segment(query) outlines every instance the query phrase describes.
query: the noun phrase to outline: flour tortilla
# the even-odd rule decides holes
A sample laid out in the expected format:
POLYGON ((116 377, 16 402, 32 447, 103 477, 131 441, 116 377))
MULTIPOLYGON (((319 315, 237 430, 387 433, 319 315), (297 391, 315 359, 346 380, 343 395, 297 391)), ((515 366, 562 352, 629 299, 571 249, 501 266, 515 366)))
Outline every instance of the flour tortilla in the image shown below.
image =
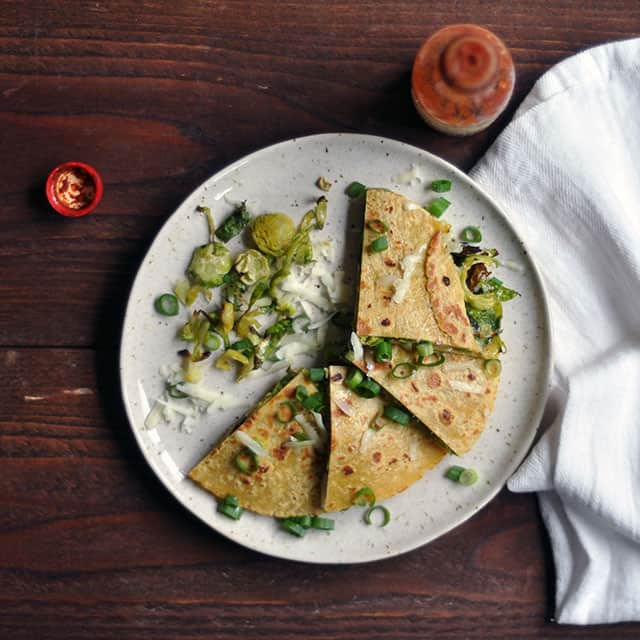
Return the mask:
POLYGON ((381 189, 368 189, 366 195, 360 281, 356 318, 356 333, 363 338, 369 336, 402 339, 429 340, 435 344, 479 351, 464 306, 464 295, 456 267, 444 244, 444 235, 449 229, 449 225, 436 219, 425 210, 401 195, 381 189), (378 253, 370 251, 371 242, 381 233, 371 230, 372 221, 381 221, 387 228, 388 249, 378 253))
POLYGON ((370 399, 361 398, 343 384, 348 369, 340 366, 330 366, 330 376, 331 442, 324 510, 332 512, 351 507, 356 492, 363 487, 369 487, 374 493, 378 501, 388 498, 406 489, 423 476, 426 471, 436 466, 446 454, 445 450, 435 442, 424 427, 413 420, 407 427, 383 418, 384 427, 377 431, 370 429, 370 423, 389 401, 381 396, 370 399), (339 405, 351 407, 348 416, 339 405))
POLYGON ((414 355, 395 343, 391 362, 382 364, 376 362, 369 356, 365 356, 369 366, 363 361, 353 363, 379 384, 426 427, 455 454, 462 455, 469 451, 482 434, 495 403, 499 382, 499 376, 491 378, 485 374, 482 359, 455 353, 446 353, 444 364, 433 367, 418 367, 412 376, 402 379, 394 377, 391 372, 398 363, 413 361, 414 355))
MULTIPOLYGON (((237 497, 241 507, 260 514, 279 517, 290 517, 317 513, 321 511, 321 487, 325 469, 326 452, 312 447, 286 448, 282 446, 295 433, 304 431, 295 420, 283 424, 276 417, 276 411, 281 402, 293 400, 298 385, 304 386, 310 395, 318 390, 309 379, 306 372, 300 372, 280 391, 262 402, 238 429, 261 443, 269 455, 258 459, 258 470, 250 474, 240 471, 235 464, 235 458, 245 447, 236 439, 235 431, 224 439, 188 473, 190 478, 219 499, 223 499, 229 494, 237 497)), ((304 415, 310 424, 314 424, 314 416, 305 410, 304 415)))

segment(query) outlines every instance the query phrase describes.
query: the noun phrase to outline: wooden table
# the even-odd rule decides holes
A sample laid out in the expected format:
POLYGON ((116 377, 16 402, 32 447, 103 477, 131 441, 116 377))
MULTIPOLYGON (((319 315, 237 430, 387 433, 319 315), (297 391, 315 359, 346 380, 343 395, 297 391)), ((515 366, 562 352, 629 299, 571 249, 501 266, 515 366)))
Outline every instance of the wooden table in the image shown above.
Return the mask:
POLYGON ((199 523, 171 498, 148 469, 133 440, 119 394, 117 349, 128 288, 150 240, 181 200, 205 178, 241 155, 282 139, 320 132, 355 131, 397 138, 425 148, 467 170, 480 158, 539 76, 553 64, 589 46, 640 34, 640 5, 634 0, 413 2, 337 1, 302 3, 268 0, 215 2, 162 0, 2 1, 0 5, 0 363, 0 638, 245 638, 639 638, 640 624, 582 628, 562 627, 552 624, 553 564, 534 496, 502 493, 477 516, 439 540, 402 557, 362 566, 310 566, 264 557, 233 544, 199 523), (409 97, 409 70, 418 46, 436 27, 455 22, 480 22, 502 36, 513 52, 519 79, 509 111, 490 130, 467 139, 453 139, 428 130, 415 113, 409 97), (95 214, 76 220, 63 219, 49 208, 42 193, 46 175, 58 162, 78 158, 98 167, 106 180, 105 198, 95 214))

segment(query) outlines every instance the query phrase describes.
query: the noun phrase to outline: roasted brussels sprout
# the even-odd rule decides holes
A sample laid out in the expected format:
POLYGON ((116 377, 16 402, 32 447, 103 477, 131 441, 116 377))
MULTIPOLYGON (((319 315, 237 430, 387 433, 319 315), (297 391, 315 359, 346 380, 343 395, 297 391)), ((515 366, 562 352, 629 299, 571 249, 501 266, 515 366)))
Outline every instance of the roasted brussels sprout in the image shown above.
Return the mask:
POLYGON ((267 279, 270 274, 270 268, 268 260, 262 253, 254 249, 250 249, 241 253, 236 257, 235 264, 235 270, 239 273, 241 282, 248 286, 252 285, 261 280, 267 279))
POLYGON ((296 230, 294 222, 286 215, 281 213, 266 213, 255 218, 252 224, 251 229, 252 236, 258 249, 264 253, 278 257, 284 254, 294 237, 296 230))
POLYGON ((230 270, 232 266, 232 257, 230 251, 222 244, 218 242, 213 242, 199 247, 194 250, 188 269, 189 276, 195 282, 207 287, 215 287, 220 286, 223 282, 224 277, 230 270))

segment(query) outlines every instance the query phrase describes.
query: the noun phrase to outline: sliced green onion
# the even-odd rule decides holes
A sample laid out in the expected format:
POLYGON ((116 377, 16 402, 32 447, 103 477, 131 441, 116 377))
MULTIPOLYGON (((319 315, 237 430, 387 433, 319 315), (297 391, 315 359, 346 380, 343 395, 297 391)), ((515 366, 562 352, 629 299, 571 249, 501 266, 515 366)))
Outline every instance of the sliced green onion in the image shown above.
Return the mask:
POLYGON ((250 474, 256 471, 258 467, 258 463, 257 456, 249 449, 245 447, 235 458, 235 465, 242 473, 250 474))
POLYGON ((373 240, 369 246, 371 253, 378 253, 384 251, 388 248, 388 242, 387 237, 383 235, 373 240))
POLYGON ((172 294, 161 294, 155 301, 154 305, 156 310, 161 314, 167 316, 174 316, 179 314, 179 303, 177 297, 172 294))
POLYGON ((373 398, 379 395, 381 391, 380 385, 376 381, 366 378, 355 388, 355 392, 360 396, 366 398, 373 398))
POLYGON ((489 359, 484 361, 483 367, 485 372, 488 377, 493 378, 497 377, 501 372, 502 367, 500 359, 489 359))
POLYGON ((478 243, 482 241, 482 236, 481 232, 477 227, 473 226, 466 226, 462 231, 460 235, 461 239, 465 242, 472 243, 478 243))
POLYGON ((306 528, 299 523, 296 519, 292 518, 288 518, 281 521, 281 525, 282 529, 293 535, 299 537, 303 537, 306 533, 306 528))
POLYGON ((390 521, 390 513, 388 509, 382 505, 375 505, 370 508, 366 511, 364 516, 364 520, 367 525, 372 525, 371 516, 374 512, 378 510, 383 513, 383 520, 380 526, 385 527, 390 521))
POLYGON ((466 468, 460 475, 458 481, 461 484, 465 486, 469 486, 475 483, 478 479, 478 475, 477 471, 471 468, 466 468))
POLYGON ((432 216, 436 218, 440 218, 446 210, 447 210, 451 203, 450 201, 443 197, 439 197, 428 205, 427 205, 426 209, 432 216))
POLYGON ((189 395, 180 390, 176 384, 166 384, 166 388, 168 395, 172 398, 178 399, 182 399, 187 397, 189 395))
POLYGON ((391 372, 391 374, 394 378, 403 379, 409 378, 414 372, 415 368, 414 364, 410 362, 402 362, 394 366, 391 372))
POLYGON ((302 385, 298 385, 296 388, 295 392, 295 396, 298 401, 302 402, 302 401, 309 396, 307 389, 302 385))
POLYGON ((312 527, 312 516, 308 515, 304 515, 296 518, 292 518, 292 520, 294 520, 301 526, 306 529, 308 529, 312 527))
POLYGON ((433 345, 430 341, 421 341, 416 346, 416 350, 419 356, 423 357, 432 355, 434 350, 433 345))
POLYGON ((460 484, 467 486, 474 484, 478 479, 478 472, 471 468, 465 468, 457 465, 449 468, 445 474, 446 477, 451 480, 460 484))
POLYGON ((333 519, 317 516, 313 516, 311 519, 311 528, 322 530, 333 530, 335 527, 335 522, 333 519))
POLYGON ((438 193, 442 193, 450 191, 452 184, 450 180, 445 179, 436 180, 432 181, 431 186, 431 190, 438 193))
POLYGON ((306 441, 310 439, 304 432, 294 432, 296 433, 292 434, 295 440, 300 441, 306 441))
POLYGON ((441 353, 432 353, 431 355, 422 357, 421 355, 417 360, 417 365, 425 367, 432 367, 442 365, 445 361, 445 355, 441 353))
POLYGON ((372 506, 376 503, 376 498, 373 490, 369 487, 363 487, 356 492, 352 501, 354 505, 363 507, 368 505, 372 506))
POLYGON ((386 405, 383 410, 383 415, 387 418, 397 423, 405 426, 409 424, 410 420, 410 415, 397 407, 393 405, 386 405))
POLYGON ((232 506, 225 503, 221 503, 218 507, 218 512, 223 514, 230 518, 236 520, 240 519, 244 511, 241 507, 237 506, 232 506))
POLYGON ((371 219, 367 221, 366 226, 369 229, 374 232, 382 234, 388 232, 388 225, 380 219, 371 219))
POLYGON ((204 346, 210 351, 215 351, 219 349, 222 345, 222 339, 216 333, 209 331, 206 337, 204 342, 204 346))
POLYGON ((301 400, 302 407, 306 409, 315 412, 319 412, 323 408, 324 404, 324 396, 321 392, 317 392, 301 400))
POLYGON ((378 412, 374 418, 370 421, 369 428, 375 431, 377 431, 381 430, 384 426, 384 421, 381 420, 382 414, 382 412, 378 412))
POLYGON ((309 368, 309 377, 312 382, 319 382, 325 379, 326 373, 324 368, 309 368))
POLYGON ((464 470, 464 467, 455 465, 452 466, 446 471, 445 476, 449 479, 456 482, 458 481, 461 474, 464 470))
POLYGON ((349 197, 354 199, 359 197, 366 191, 367 187, 359 182, 354 181, 347 187, 345 192, 349 197))
POLYGON ((345 383, 350 389, 355 390, 358 386, 364 379, 364 374, 359 370, 353 367, 345 379, 345 383))
POLYGON ((223 514, 233 519, 238 520, 242 515, 244 510, 239 506, 239 501, 237 497, 232 495, 227 495, 223 501, 218 505, 218 512, 223 514))
POLYGON ((296 411, 294 406, 292 402, 288 401, 284 401, 279 404, 276 410, 275 415, 276 419, 281 423, 286 423, 291 422, 294 418, 296 411))
POLYGON ((383 340, 378 343, 375 347, 375 358, 377 362, 382 363, 389 362, 392 357, 392 346, 390 342, 383 340))

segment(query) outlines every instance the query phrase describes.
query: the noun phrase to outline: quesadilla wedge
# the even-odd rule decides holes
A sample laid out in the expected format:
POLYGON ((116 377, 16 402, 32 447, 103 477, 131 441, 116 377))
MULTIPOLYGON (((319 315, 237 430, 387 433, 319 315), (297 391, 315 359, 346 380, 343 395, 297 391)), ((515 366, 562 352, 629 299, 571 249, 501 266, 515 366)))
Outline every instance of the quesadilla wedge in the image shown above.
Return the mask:
POLYGON ((207 454, 188 474, 189 478, 221 500, 228 495, 237 496, 240 507, 260 514, 279 517, 301 516, 321 512, 321 487, 325 469, 326 433, 321 421, 312 411, 301 409, 299 398, 319 393, 318 387, 309 380, 307 372, 302 370, 282 387, 267 395, 246 420, 207 454), (244 434, 261 447, 268 455, 256 456, 247 449, 247 439, 240 434, 244 434))
POLYGON ((329 371, 329 389, 331 416, 331 441, 325 497, 323 504, 325 511, 334 512, 352 506, 355 494, 364 487, 371 488, 377 500, 386 499, 408 488, 428 470, 437 465, 447 453, 415 419, 405 426, 381 417, 383 409, 390 401, 381 396, 366 399, 353 392, 344 383, 348 368, 340 366, 330 366, 329 371))
POLYGON ((364 361, 354 362, 365 374, 374 380, 435 435, 437 439, 455 454, 462 455, 469 451, 480 436, 494 407, 499 381, 499 375, 490 376, 485 370, 483 359, 457 353, 436 354, 429 360, 430 364, 444 358, 441 364, 434 366, 419 366, 415 364, 415 358, 411 345, 393 344, 390 362, 378 363, 367 354, 364 361))
POLYGON ((436 219, 425 210, 401 195, 381 189, 368 189, 366 194, 359 294, 356 315, 356 334, 361 337, 379 337, 415 340, 428 340, 437 345, 446 345, 478 352, 478 347, 465 311, 464 294, 458 271, 444 243, 444 235, 449 231, 449 225, 436 219), (374 244, 384 236, 388 248, 381 250, 374 244))

